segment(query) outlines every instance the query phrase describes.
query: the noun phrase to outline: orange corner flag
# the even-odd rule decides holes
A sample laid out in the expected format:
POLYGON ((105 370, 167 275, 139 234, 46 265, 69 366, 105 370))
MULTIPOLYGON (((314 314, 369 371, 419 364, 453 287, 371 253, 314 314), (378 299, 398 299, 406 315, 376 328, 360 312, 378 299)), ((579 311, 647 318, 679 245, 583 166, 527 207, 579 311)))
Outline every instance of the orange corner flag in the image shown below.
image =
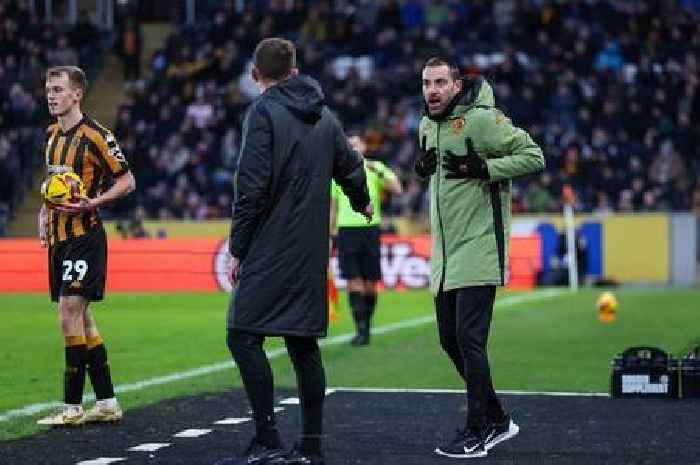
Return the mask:
POLYGON ((328 295, 328 309, 329 322, 335 322, 338 318, 339 294, 337 288, 336 289, 334 278, 331 271, 329 270, 327 275, 328 295))

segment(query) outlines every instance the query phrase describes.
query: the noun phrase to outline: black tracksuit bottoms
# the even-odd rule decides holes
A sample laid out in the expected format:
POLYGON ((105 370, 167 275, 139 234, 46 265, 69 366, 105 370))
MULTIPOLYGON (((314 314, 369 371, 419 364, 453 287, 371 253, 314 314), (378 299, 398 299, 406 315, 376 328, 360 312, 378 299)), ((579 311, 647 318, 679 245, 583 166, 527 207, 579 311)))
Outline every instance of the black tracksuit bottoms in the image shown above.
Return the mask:
MULTIPOLYGON (((245 389, 251 404, 258 435, 263 435, 268 431, 275 429, 274 408, 274 395, 273 374, 263 347, 265 336, 228 328, 227 344, 240 372, 245 389)), ((309 440, 317 445, 322 433, 322 415, 326 384, 326 379, 317 337, 297 337, 287 336, 283 338, 296 373, 301 410, 302 430, 302 440, 309 440)))
POLYGON ((500 422, 505 418, 505 414, 495 393, 491 378, 487 352, 487 343, 492 316, 496 290, 495 286, 475 286, 446 291, 440 291, 435 299, 437 322, 441 346, 451 359, 460 375, 466 381, 468 410, 467 427, 475 429, 480 432, 484 431, 490 422, 500 422))

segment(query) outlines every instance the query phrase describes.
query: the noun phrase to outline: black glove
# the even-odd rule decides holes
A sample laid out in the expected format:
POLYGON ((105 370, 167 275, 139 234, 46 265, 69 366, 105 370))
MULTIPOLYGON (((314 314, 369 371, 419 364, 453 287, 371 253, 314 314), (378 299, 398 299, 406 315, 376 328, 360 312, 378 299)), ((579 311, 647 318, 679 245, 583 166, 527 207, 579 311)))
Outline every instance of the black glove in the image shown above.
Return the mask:
POLYGON ((426 136, 423 136, 421 147, 422 154, 417 159, 414 165, 414 170, 419 177, 423 178, 427 178, 435 173, 437 165, 437 151, 435 146, 426 151, 426 136))
POLYGON ((466 148, 466 154, 462 155, 457 155, 448 150, 445 153, 443 164, 443 169, 447 172, 445 179, 464 179, 464 178, 488 180, 490 178, 485 160, 480 157, 474 149, 471 138, 467 138, 465 142, 466 148))

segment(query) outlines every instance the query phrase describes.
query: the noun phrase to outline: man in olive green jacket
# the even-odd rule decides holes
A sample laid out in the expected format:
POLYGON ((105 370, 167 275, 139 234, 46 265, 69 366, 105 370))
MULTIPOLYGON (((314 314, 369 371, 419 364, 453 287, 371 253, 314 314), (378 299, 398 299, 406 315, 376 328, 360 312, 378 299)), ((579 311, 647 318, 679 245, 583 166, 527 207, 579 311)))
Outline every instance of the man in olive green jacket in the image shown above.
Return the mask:
POLYGON ((440 343, 467 384, 468 412, 466 425, 455 438, 435 448, 437 454, 458 458, 485 456, 492 446, 517 434, 519 428, 502 409, 492 385, 486 348, 497 286, 506 284, 511 211, 511 178, 543 170, 545 164, 542 151, 526 132, 516 127, 496 108, 491 87, 481 76, 462 81, 456 66, 441 58, 430 58, 423 69, 422 78, 426 110, 418 130, 422 153, 416 161, 415 170, 420 177, 430 179, 430 210, 432 239, 431 290, 435 298, 440 343))

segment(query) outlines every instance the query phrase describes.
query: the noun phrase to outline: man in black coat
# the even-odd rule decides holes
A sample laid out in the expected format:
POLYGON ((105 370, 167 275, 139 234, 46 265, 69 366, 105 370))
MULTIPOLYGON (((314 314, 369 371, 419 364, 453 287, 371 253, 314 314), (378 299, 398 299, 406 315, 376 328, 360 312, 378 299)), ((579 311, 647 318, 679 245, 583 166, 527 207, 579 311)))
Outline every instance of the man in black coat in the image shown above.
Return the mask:
POLYGON ((336 181, 350 199, 353 209, 371 219, 372 211, 361 156, 352 150, 340 124, 325 105, 319 84, 311 78, 299 75, 295 65, 295 46, 287 40, 272 38, 261 41, 255 49, 253 77, 264 93, 249 106, 243 125, 242 145, 235 182, 235 196, 230 241, 232 294, 228 317, 228 346, 239 368, 244 386, 251 403, 256 427, 256 434, 246 452, 245 463, 323 465, 320 445, 322 430, 322 409, 325 392, 325 374, 316 338, 326 336, 328 320, 327 274, 331 178, 336 181), (273 406, 273 375, 263 349, 264 336, 283 336, 297 376, 302 415, 302 437, 290 452, 285 453, 276 427, 273 406))

